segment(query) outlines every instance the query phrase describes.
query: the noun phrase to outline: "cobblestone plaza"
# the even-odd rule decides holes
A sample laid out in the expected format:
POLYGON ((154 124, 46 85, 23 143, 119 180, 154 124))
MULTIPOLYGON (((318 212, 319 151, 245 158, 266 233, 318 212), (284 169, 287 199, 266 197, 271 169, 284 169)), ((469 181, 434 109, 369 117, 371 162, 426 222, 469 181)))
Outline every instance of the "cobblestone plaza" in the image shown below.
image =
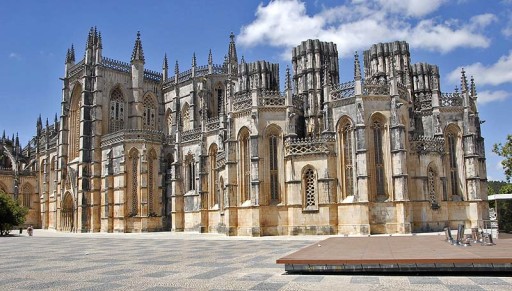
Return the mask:
POLYGON ((284 272, 284 266, 275 263, 276 259, 310 244, 323 240, 325 236, 267 237, 261 238, 239 237, 227 237, 218 234, 166 233, 113 234, 109 233, 63 233, 38 229, 32 238, 24 234, 0 238, 0 251, 3 255, 0 261, 0 290, 47 289, 52 290, 242 290, 429 290, 510 290, 512 286, 512 277, 472 276, 381 276, 329 275, 289 275, 284 272))

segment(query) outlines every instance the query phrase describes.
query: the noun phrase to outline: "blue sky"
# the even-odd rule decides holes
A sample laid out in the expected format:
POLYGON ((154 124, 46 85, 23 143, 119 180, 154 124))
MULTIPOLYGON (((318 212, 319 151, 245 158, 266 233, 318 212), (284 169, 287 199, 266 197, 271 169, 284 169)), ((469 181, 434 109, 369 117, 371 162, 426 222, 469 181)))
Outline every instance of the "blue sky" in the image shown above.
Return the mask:
POLYGON ((228 0, 206 1, 193 0, 183 1, 65 1, 36 0, 30 1, 4 1, 0 7, 0 114, 0 130, 5 129, 8 136, 18 132, 23 146, 35 133, 35 124, 39 114, 52 122, 56 113, 60 115, 60 104, 65 55, 68 48, 74 43, 77 61, 82 58, 87 34, 91 26, 96 26, 103 36, 103 56, 129 62, 137 32, 140 31, 146 62, 146 68, 161 72, 163 56, 166 52, 171 67, 178 60, 181 71, 190 68, 192 55, 196 53, 198 65, 206 65, 209 48, 213 52, 214 63, 221 63, 227 51, 230 31, 236 35, 238 57, 244 56, 246 61, 265 60, 280 63, 282 75, 290 61, 290 49, 306 39, 313 38, 337 42, 340 58, 341 82, 353 79, 353 55, 356 50, 360 52, 374 43, 398 40, 408 41, 410 45, 412 62, 427 62, 439 65, 442 79, 441 88, 443 92, 453 92, 455 86, 460 86, 460 68, 464 67, 468 76, 474 75, 477 88, 480 117, 485 121, 482 128, 486 143, 488 178, 498 180, 504 179, 499 157, 490 151, 494 143, 505 141, 506 135, 512 133, 512 48, 512 0, 481 1, 477 0, 398 0, 306 1, 294 0, 278 1, 228 0))

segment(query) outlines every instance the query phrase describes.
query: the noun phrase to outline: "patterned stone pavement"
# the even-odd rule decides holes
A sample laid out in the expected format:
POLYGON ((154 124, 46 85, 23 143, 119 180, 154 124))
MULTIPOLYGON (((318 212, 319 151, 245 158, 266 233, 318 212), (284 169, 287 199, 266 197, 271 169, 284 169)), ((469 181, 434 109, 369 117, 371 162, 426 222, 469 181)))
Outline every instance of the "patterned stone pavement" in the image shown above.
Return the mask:
POLYGON ((132 234, 79 234, 36 230, 34 237, 23 236, 0 237, 0 290, 44 289, 49 290, 253 290, 442 290, 512 290, 512 277, 470 276, 366 276, 338 275, 288 275, 284 273, 284 266, 275 264, 276 259, 325 238, 319 237, 234 238, 211 234, 156 233, 132 234))

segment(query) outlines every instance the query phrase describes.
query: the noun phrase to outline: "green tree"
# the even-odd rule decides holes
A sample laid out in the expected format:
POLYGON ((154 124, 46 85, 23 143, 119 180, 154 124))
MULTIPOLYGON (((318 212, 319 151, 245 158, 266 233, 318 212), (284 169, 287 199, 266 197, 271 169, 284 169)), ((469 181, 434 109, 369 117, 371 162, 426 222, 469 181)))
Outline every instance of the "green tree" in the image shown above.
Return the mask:
POLYGON ((0 191, 0 236, 8 235, 13 226, 20 225, 24 223, 28 212, 28 209, 19 205, 17 201, 13 200, 9 195, 4 193, 0 191))
MULTIPOLYGON (((512 230, 512 201, 508 200, 499 200, 501 201, 496 201, 498 206, 497 208, 499 221, 499 227, 500 229, 505 231, 506 232, 511 232, 512 230)), ((506 184, 500 188, 500 193, 503 194, 512 194, 512 184, 506 184)))
POLYGON ((492 151, 500 156, 504 158, 501 162, 502 165, 504 169, 507 182, 509 182, 512 177, 512 135, 508 135, 506 143, 504 145, 500 143, 496 144, 494 144, 493 149, 492 151))

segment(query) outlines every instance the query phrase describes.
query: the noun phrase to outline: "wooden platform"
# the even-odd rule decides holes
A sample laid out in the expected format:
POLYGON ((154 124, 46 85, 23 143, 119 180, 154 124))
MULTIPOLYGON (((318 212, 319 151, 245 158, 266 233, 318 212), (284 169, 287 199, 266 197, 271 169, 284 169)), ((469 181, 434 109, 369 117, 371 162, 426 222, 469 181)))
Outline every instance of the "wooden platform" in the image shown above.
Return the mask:
POLYGON ((512 272, 512 239, 503 239, 495 240, 495 246, 483 246, 479 243, 468 246, 455 246, 445 241, 444 235, 413 235, 411 236, 384 236, 362 237, 333 237, 314 244, 277 260, 276 264, 285 264, 285 270, 289 273, 355 273, 406 272, 512 272))

